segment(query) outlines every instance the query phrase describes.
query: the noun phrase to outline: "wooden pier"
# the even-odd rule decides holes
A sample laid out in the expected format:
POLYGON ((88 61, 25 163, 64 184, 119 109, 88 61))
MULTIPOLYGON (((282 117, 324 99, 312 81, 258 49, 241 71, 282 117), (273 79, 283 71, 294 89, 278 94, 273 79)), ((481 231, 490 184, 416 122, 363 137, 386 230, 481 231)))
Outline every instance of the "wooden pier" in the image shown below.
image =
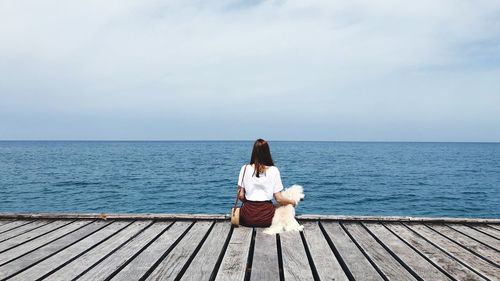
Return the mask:
POLYGON ((0 280, 230 280, 460 280, 500 280, 500 219, 468 219, 389 217, 298 216, 299 222, 304 225, 304 231, 283 233, 278 235, 265 235, 262 228, 231 227, 227 215, 108 214, 72 214, 66 213, 26 214, 0 213, 0 280))

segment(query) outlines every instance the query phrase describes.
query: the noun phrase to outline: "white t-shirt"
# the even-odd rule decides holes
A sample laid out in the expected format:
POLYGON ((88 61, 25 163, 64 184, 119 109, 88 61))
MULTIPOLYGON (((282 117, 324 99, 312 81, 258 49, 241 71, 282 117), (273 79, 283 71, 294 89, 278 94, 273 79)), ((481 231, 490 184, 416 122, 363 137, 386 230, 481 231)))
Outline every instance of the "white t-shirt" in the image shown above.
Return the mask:
POLYGON ((260 173, 259 176, 253 175, 254 171, 254 167, 251 165, 247 165, 245 176, 243 180, 243 184, 241 184, 245 165, 241 169, 239 175, 238 181, 238 185, 244 187, 245 191, 245 198, 252 201, 265 201, 273 199, 273 194, 282 190, 283 190, 283 186, 278 168, 274 166, 269 166, 264 173, 260 173))

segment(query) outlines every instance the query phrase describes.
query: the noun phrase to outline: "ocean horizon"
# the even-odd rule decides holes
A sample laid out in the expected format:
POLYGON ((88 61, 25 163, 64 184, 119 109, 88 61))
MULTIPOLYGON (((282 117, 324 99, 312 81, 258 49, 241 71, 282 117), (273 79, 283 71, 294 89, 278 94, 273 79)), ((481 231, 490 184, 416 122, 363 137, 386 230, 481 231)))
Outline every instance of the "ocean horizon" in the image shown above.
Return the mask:
MULTIPOLYGON (((249 161, 253 140, 1 140, 0 145, 0 212, 93 212, 116 213, 228 213, 234 201, 238 173, 242 165, 249 161)), ((269 140, 271 150, 276 165, 280 170, 285 187, 297 184, 304 186, 305 200, 297 207, 297 214, 425 216, 438 217, 500 217, 500 142, 436 142, 392 141, 317 141, 269 140)))

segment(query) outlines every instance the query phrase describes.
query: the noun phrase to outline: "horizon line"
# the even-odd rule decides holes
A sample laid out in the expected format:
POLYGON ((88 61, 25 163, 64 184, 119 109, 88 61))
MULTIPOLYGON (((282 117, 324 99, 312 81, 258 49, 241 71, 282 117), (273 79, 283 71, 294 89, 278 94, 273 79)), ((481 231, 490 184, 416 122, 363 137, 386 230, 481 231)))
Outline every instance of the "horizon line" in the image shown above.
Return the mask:
MULTIPOLYGON (((89 140, 81 139, 0 139, 0 142, 251 142, 255 141, 254 139, 250 140, 240 139, 173 139, 155 139, 151 140, 143 139, 132 139, 128 140, 124 139, 87 139, 89 140)), ((267 141, 274 142, 333 142, 344 143, 348 142, 361 143, 500 143, 500 141, 431 141, 397 140, 306 140, 266 139, 267 141)))

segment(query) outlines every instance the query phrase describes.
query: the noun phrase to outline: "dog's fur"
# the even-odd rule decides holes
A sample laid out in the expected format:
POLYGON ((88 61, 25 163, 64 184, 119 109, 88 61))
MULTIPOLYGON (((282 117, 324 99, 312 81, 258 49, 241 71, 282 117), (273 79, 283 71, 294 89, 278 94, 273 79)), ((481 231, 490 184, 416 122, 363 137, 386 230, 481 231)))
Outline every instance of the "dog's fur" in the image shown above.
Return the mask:
MULTIPOLYGON (((263 232, 267 234, 273 234, 280 233, 284 230, 285 231, 293 231, 291 230, 302 231, 304 227, 298 223, 295 218, 295 208, 290 204, 278 207, 276 210, 272 220, 272 223, 270 227, 265 229, 263 232)), ((299 185, 292 185, 291 187, 281 192, 282 196, 289 199, 296 201, 296 207, 298 202, 304 198, 303 188, 299 185)))

